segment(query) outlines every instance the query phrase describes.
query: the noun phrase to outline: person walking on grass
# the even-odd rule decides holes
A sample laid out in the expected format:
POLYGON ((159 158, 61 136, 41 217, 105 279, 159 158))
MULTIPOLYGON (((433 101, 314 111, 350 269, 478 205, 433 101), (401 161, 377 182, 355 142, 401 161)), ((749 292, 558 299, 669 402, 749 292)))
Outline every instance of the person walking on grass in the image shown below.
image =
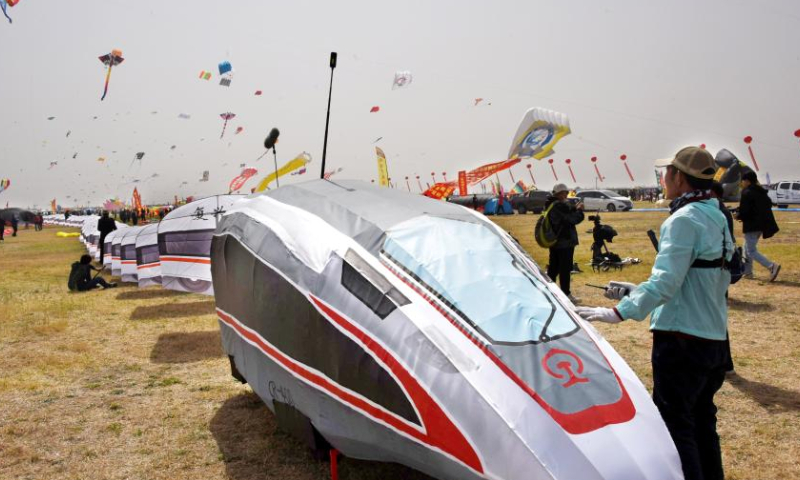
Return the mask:
POLYGON ((83 254, 79 261, 72 264, 68 282, 68 288, 73 291, 88 291, 96 288, 101 285, 104 289, 117 287, 116 283, 108 283, 103 278, 98 276, 94 278, 91 277, 91 271, 103 271, 91 265, 92 257, 87 254, 83 254))
POLYGON ((551 196, 546 200, 545 209, 554 204, 548 216, 553 229, 557 234, 557 241, 549 250, 549 262, 547 270, 547 274, 554 283, 558 279, 561 290, 574 304, 578 304, 581 300, 572 296, 570 287, 574 258, 574 250, 579 243, 576 225, 584 221, 583 204, 579 203, 577 207, 566 201, 570 190, 563 184, 559 183, 554 186, 551 196))
POLYGON ((744 187, 741 196, 737 219, 742 222, 745 241, 745 251, 746 259, 744 277, 750 279, 754 278, 753 273, 753 261, 756 261, 769 270, 770 275, 769 282, 775 281, 782 266, 770 260, 757 250, 757 245, 760 238, 768 239, 775 235, 779 230, 772 211, 772 202, 764 188, 759 184, 756 173, 751 170, 742 175, 742 183, 744 187))
POLYGON ((672 158, 656 162, 656 167, 665 167, 666 198, 670 199, 670 215, 661 226, 659 247, 649 279, 640 285, 622 282, 610 282, 606 288, 606 297, 618 301, 615 308, 593 307, 577 307, 577 313, 586 320, 618 323, 626 319, 644 320, 649 314, 653 340, 651 361, 653 374, 653 399, 671 435, 680 457, 685 480, 724 480, 719 437, 716 430, 716 411, 714 396, 724 382, 726 370, 730 363, 727 336, 727 311, 726 294, 731 276, 725 265, 733 256, 733 244, 726 219, 710 191, 715 171, 714 159, 706 150, 696 147, 685 147, 672 158))

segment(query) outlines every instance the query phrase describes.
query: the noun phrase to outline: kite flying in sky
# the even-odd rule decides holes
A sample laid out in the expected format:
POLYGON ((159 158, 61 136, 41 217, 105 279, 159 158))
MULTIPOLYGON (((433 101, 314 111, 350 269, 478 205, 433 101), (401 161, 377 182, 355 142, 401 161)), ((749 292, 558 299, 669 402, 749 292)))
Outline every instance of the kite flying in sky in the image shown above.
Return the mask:
POLYGON ((370 113, 374 113, 380 111, 380 107, 378 106, 374 106, 370 109, 370 113))
POLYGON ((237 115, 231 112, 227 112, 225 113, 220 114, 220 116, 224 121, 222 132, 220 138, 221 139, 223 138, 228 121, 232 119, 237 115))
POLYGON ((115 49, 110 53, 99 57, 99 59, 102 63, 108 67, 105 84, 104 91, 100 101, 103 101, 107 95, 110 78, 112 67, 120 64, 124 61, 121 50, 115 49))
POLYGON ((413 80, 413 77, 410 71, 399 71, 395 73, 392 89, 397 89, 405 87, 411 84, 413 80))
POLYGON ((528 110, 521 121, 513 140, 508 155, 508 159, 533 157, 539 159, 553 154, 553 146, 563 137, 571 133, 568 117, 561 113, 537 107, 528 110))
POLYGON ((229 192, 237 191, 241 189, 247 181, 258 173, 257 169, 251 168, 246 168, 242 170, 241 174, 236 177, 232 179, 229 185, 229 192))
POLYGON ((243 131, 243 127, 240 126, 236 128, 235 134, 237 135, 243 131))
POLYGON ((0 0, 0 9, 1 7, 4 15, 7 19, 9 23, 13 23, 12 19, 8 16, 7 11, 7 4, 9 8, 10 7, 13 7, 20 1, 18 0, 0 0))
POLYGON ((10 185, 10 180, 6 178, 2 179, 0 179, 0 193, 4 192, 3 191, 8 189, 10 185))
POLYGON ((141 161, 143 158, 145 154, 145 152, 139 152, 137 153, 136 153, 129 167, 132 166, 134 162, 138 160, 140 163, 140 167, 141 165, 141 161))

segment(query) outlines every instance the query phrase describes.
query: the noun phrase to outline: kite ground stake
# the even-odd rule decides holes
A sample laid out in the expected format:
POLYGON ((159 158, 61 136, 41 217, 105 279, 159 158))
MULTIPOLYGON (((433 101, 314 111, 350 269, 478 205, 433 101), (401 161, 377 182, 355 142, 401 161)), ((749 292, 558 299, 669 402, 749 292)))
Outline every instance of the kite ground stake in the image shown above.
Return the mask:
POLYGON ((331 480, 338 480, 338 460, 339 452, 335 449, 331 449, 329 453, 330 455, 330 462, 331 480))

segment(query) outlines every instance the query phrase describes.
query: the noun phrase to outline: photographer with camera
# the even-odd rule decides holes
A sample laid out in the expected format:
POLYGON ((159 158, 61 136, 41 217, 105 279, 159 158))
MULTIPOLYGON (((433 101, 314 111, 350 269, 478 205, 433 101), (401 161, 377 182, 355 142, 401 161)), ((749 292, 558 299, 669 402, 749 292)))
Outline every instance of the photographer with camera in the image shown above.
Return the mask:
POLYGON ((641 320, 650 315, 650 329, 653 334, 652 360, 653 378, 653 399, 677 447, 686 480, 720 480, 724 478, 719 439, 716 429, 716 410, 714 396, 723 383, 730 355, 726 344, 727 324, 726 294, 731 277, 726 263, 731 260, 734 247, 725 217, 710 192, 715 171, 714 159, 706 150, 696 147, 685 147, 672 158, 656 162, 656 167, 666 167, 665 182, 667 199, 671 199, 669 217, 662 225, 659 247, 650 278, 640 285, 612 281, 606 288, 606 297, 620 301, 615 308, 577 308, 578 314, 587 320, 617 323, 629 318, 641 320))
POLYGON ((546 274, 555 282, 557 277, 561 289, 575 305, 581 300, 571 295, 570 286, 575 247, 579 244, 576 225, 584 221, 583 204, 573 205, 567 201, 569 190, 564 184, 559 183, 554 186, 552 193, 548 198, 545 204, 545 210, 552 204, 553 206, 549 214, 550 221, 553 229, 557 234, 557 242, 549 248, 549 263, 546 274))

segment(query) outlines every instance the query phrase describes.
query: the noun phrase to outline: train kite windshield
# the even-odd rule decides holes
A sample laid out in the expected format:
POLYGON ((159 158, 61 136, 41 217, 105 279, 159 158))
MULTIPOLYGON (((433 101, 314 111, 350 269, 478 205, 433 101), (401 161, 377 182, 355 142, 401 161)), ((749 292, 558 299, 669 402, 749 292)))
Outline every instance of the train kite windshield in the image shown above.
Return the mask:
POLYGON ((445 302, 468 323, 493 343, 509 345, 545 342, 571 334, 578 330, 578 326, 558 303, 522 257, 507 246, 499 235, 485 225, 425 215, 402 223, 388 231, 382 254, 419 282, 434 295, 445 302))

